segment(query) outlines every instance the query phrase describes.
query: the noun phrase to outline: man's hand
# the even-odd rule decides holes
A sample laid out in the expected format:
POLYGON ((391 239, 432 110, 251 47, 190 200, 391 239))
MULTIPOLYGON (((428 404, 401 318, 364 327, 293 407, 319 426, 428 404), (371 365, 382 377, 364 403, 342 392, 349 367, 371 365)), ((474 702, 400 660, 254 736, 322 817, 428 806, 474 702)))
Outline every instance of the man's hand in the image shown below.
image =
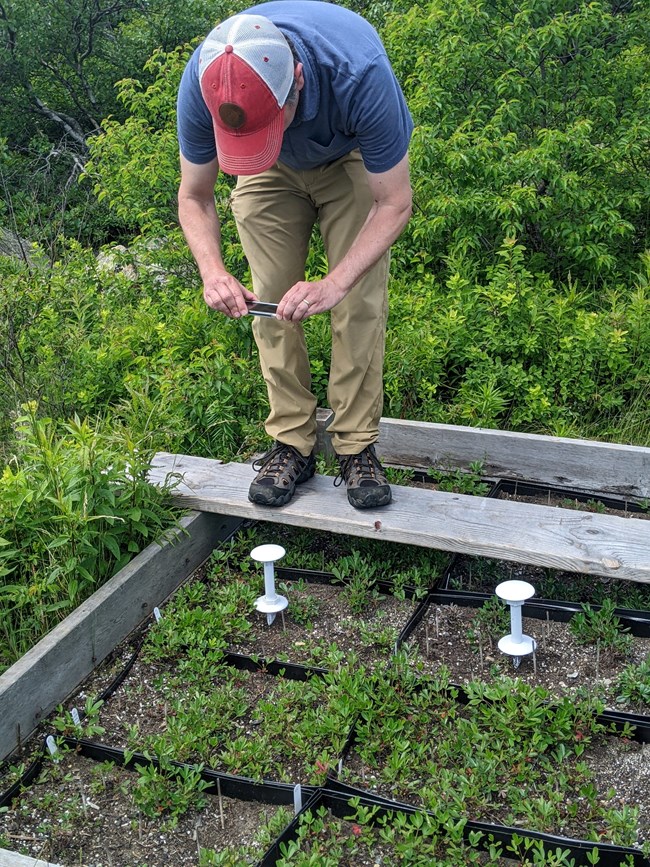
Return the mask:
POLYGON ((203 281, 203 296, 207 305, 231 318, 238 318, 248 313, 247 302, 252 303, 259 299, 225 269, 221 253, 220 225, 214 202, 214 188, 218 172, 217 160, 197 165, 191 163, 181 155, 181 184, 179 190, 179 219, 189 245, 199 268, 203 281))
POLYGON ((239 318, 248 313, 248 305, 258 300, 254 293, 245 288, 237 279, 228 273, 224 272, 210 277, 204 281, 203 296, 207 305, 231 318, 239 318))
POLYGON ((402 231, 411 214, 412 200, 407 153, 395 167, 383 173, 366 173, 369 187, 374 200, 364 225, 343 258, 323 280, 314 282, 298 282, 287 292, 278 306, 277 317, 287 321, 301 321, 310 316, 333 308, 341 301, 358 281, 387 251, 402 231))
POLYGON ((286 293, 278 305, 277 317, 286 321, 301 321, 309 316, 329 310, 338 304, 348 292, 337 285, 331 278, 327 277, 322 280, 311 282, 298 282, 286 293))

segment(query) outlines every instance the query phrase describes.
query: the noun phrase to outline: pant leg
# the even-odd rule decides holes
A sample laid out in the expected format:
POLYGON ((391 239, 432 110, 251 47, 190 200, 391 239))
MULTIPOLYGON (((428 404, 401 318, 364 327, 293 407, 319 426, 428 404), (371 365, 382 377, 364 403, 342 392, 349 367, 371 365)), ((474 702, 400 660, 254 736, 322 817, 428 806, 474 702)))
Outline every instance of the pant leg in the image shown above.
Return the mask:
MULTIPOLYGON (((388 312, 388 286, 389 255, 388 251, 331 312, 332 350, 328 398, 334 417, 328 428, 335 450, 340 454, 355 454, 377 440, 383 405, 383 369, 386 327, 388 312)), ((355 151, 323 170, 321 184, 309 190, 319 206, 319 223, 331 269, 345 256, 366 219, 373 202, 359 151, 355 151)))
MULTIPOLYGON (((242 245, 251 269, 253 289, 260 300, 278 302, 292 285, 303 280, 310 236, 318 212, 301 182, 301 174, 279 164, 259 175, 239 178, 232 196, 232 206, 242 245)), ((252 328, 259 352, 261 368, 267 387, 270 409, 265 425, 266 432, 271 437, 296 448, 305 456, 312 452, 316 437, 316 400, 311 391, 310 367, 302 324, 288 323, 269 318, 255 317, 252 328)))

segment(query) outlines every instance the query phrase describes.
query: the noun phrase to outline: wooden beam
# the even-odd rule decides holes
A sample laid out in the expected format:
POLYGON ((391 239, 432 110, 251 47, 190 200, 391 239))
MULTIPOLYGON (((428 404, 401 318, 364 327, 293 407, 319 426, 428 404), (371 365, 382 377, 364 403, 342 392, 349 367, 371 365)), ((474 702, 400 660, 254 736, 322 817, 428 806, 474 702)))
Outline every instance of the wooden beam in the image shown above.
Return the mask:
POLYGON ((0 867, 60 867, 60 865, 54 864, 39 858, 38 859, 28 856, 22 855, 16 852, 4 849, 0 849, 0 867))
POLYGON ((393 501, 388 507, 358 511, 348 504, 344 488, 334 489, 332 477, 319 476, 299 486, 293 500, 281 508, 260 507, 250 503, 246 495, 253 476, 250 466, 236 463, 224 464, 204 458, 158 453, 154 459, 149 479, 154 483, 161 483, 169 472, 179 473, 183 479, 173 493, 177 502, 184 507, 260 520, 483 556, 571 571, 646 582, 650 582, 650 524, 645 520, 593 513, 393 485, 393 501))
MULTIPOLYGON (((529 481, 581 491, 642 499, 650 497, 650 448, 495 430, 381 418, 377 454, 389 464, 419 468, 459 468, 467 470, 473 462, 482 462, 485 477, 529 481)), ((319 442, 321 450, 327 450, 327 436, 324 426, 329 417, 324 410, 319 419, 319 442)))
POLYGON ((236 529, 239 523, 237 518, 194 513, 182 519, 181 529, 171 532, 163 542, 150 545, 89 598, 0 676, 0 758, 4 758, 16 748, 58 704, 62 703, 110 652, 127 636, 193 571, 209 556, 214 547, 236 529))

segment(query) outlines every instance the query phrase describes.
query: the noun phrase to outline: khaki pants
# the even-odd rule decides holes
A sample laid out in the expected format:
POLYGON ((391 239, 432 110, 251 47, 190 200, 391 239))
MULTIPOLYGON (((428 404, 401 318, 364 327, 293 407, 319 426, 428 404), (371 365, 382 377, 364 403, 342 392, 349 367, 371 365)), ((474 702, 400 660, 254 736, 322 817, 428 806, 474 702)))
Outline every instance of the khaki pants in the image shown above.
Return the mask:
MULTIPOLYGON (((261 301, 279 302, 288 289, 303 278, 312 227, 318 221, 331 269, 343 258, 368 215, 372 201, 361 156, 356 151, 328 165, 313 170, 295 171, 280 163, 260 175, 240 177, 231 201, 241 241, 252 272, 253 289, 261 301)), ((388 253, 381 259, 331 312, 332 349, 327 401, 335 416, 328 429, 335 449, 339 454, 356 454, 376 440, 383 403, 383 365, 387 309, 388 253)), ((305 456, 312 452, 316 435, 316 398, 312 395, 310 367, 302 325, 262 317, 254 319, 253 328, 271 408, 265 427, 269 436, 296 448, 305 456)))

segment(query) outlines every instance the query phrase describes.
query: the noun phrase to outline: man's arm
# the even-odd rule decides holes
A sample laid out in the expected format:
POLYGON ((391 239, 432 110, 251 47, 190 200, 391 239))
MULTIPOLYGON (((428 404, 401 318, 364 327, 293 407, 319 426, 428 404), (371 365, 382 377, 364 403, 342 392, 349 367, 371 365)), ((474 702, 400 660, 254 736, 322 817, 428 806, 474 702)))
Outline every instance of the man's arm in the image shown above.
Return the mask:
POLYGON ((193 164, 181 155, 181 181, 178 197, 178 211, 180 223, 191 251, 196 261, 203 283, 203 294, 207 305, 232 318, 237 318, 247 313, 246 301, 255 301, 257 297, 227 272, 222 259, 220 225, 214 202, 214 188, 218 173, 217 159, 205 164, 193 164))
POLYGON ((340 302, 356 283, 382 256, 399 236, 409 220, 412 209, 412 194, 409 173, 408 154, 396 166, 384 173, 367 173, 368 182, 374 199, 373 205, 364 224, 345 257, 326 277, 319 281, 297 283, 286 293, 278 306, 278 316, 287 320, 299 320, 330 309, 340 302), (309 301, 309 307, 301 302, 305 299, 309 301))

